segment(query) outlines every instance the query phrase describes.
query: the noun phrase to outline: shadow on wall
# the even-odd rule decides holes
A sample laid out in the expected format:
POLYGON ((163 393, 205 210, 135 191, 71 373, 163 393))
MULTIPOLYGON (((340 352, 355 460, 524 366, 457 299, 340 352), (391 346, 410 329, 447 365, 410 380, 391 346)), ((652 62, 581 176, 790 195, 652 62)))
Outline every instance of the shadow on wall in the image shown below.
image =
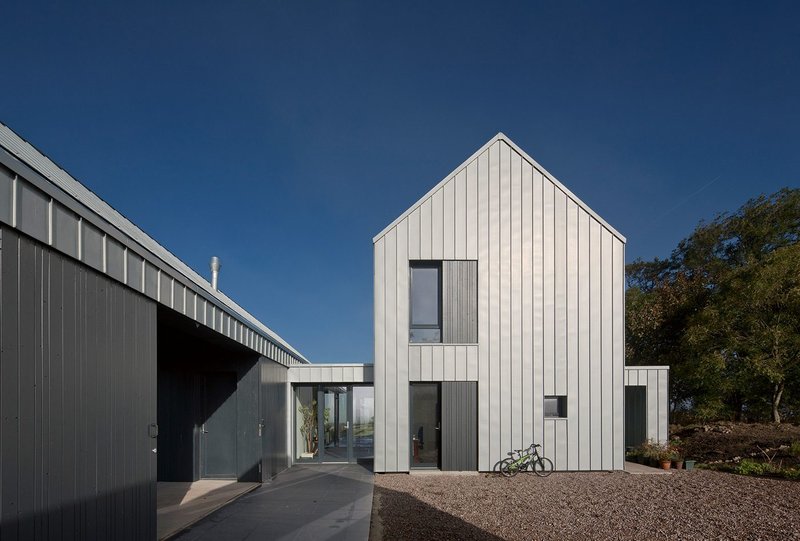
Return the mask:
POLYGON ((159 307, 158 352, 158 481, 191 481, 203 478, 236 478, 242 481, 259 482, 262 445, 258 427, 263 418, 259 411, 260 369, 257 354, 175 313, 159 307))
POLYGON ((102 492, 91 498, 85 497, 72 499, 62 496, 60 504, 45 505, 38 513, 22 513, 18 516, 4 506, 2 520, 0 524, 0 540, 53 539, 92 539, 139 540, 156 538, 156 482, 149 483, 132 485, 113 492, 102 492))

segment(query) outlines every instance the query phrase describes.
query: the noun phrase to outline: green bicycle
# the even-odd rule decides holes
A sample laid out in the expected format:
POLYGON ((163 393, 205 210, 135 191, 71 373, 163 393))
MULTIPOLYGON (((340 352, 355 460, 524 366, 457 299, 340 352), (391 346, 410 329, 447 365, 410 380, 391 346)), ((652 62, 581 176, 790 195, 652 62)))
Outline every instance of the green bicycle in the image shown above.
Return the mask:
POLYGON ((541 477, 546 477, 551 474, 554 468, 552 461, 538 454, 539 444, 531 444, 526 450, 516 450, 508 453, 509 457, 501 461, 499 470, 504 477, 512 477, 521 471, 525 471, 529 468, 537 475, 541 477))

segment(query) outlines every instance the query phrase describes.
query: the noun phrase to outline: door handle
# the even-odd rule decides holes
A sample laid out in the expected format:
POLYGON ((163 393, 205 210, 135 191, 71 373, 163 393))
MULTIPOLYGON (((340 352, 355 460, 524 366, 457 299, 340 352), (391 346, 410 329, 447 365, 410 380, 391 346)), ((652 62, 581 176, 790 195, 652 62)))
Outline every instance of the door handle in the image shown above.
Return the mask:
POLYGON ((203 434, 207 434, 208 432, 205 428, 205 423, 203 423, 201 427, 201 431, 203 434))

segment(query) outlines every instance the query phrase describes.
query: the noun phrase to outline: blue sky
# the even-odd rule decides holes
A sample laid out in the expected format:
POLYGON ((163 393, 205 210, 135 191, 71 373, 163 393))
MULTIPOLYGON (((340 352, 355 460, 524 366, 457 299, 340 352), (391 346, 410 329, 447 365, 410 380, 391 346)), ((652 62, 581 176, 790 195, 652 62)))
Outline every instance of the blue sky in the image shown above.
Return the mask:
POLYGON ((372 358, 372 237, 497 132, 503 131, 628 238, 627 259, 663 257, 702 220, 738 207, 749 198, 800 184, 800 4, 796 2, 495 2, 96 2, 8 2, 0 8, 4 75, 0 84, 0 119, 198 271, 207 276, 210 255, 223 259, 220 287, 315 362, 370 362, 372 358))

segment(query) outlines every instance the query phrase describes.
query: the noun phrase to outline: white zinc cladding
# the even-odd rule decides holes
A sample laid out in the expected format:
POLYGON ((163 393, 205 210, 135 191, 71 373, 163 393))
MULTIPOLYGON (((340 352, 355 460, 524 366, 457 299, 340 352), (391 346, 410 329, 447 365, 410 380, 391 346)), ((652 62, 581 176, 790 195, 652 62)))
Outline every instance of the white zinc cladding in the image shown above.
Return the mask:
POLYGON ((624 462, 624 237, 500 132, 374 238, 375 418, 375 471, 408 471, 410 464, 409 383, 431 381, 476 381, 478 385, 478 469, 488 470, 510 450, 522 448, 533 441, 541 444, 560 470, 597 470, 622 469, 624 462), (476 260, 478 264, 478 339, 476 344, 418 344, 409 342, 409 264, 415 260, 476 260), (544 416, 544 396, 566 396, 567 416, 557 418, 544 416))
POLYGON ((289 383, 318 384, 322 383, 365 384, 371 384, 373 381, 373 366, 369 364, 332 364, 314 363, 290 367, 288 372, 289 376, 289 383))
POLYGON ((495 136, 468 158, 449 175, 445 177, 414 204, 380 232, 373 237, 373 243, 383 236, 405 218, 418 208, 452 178, 455 173, 464 169, 496 142, 502 140, 507 144, 517 153, 526 160, 546 178, 553 183, 573 201, 624 243, 627 239, 622 235, 576 196, 553 175, 549 172, 501 132, 495 136))
POLYGON ((646 410, 643 412, 645 416, 646 438, 662 443, 668 441, 669 409, 669 366, 625 366, 624 383, 626 387, 640 386, 645 388, 646 410))
POLYGON ((0 164, 19 171, 25 171, 9 178, 0 172, 0 220, 134 289, 267 357, 287 366, 308 363, 303 355, 223 293, 212 288, 209 282, 5 125, 0 122, 0 164))

